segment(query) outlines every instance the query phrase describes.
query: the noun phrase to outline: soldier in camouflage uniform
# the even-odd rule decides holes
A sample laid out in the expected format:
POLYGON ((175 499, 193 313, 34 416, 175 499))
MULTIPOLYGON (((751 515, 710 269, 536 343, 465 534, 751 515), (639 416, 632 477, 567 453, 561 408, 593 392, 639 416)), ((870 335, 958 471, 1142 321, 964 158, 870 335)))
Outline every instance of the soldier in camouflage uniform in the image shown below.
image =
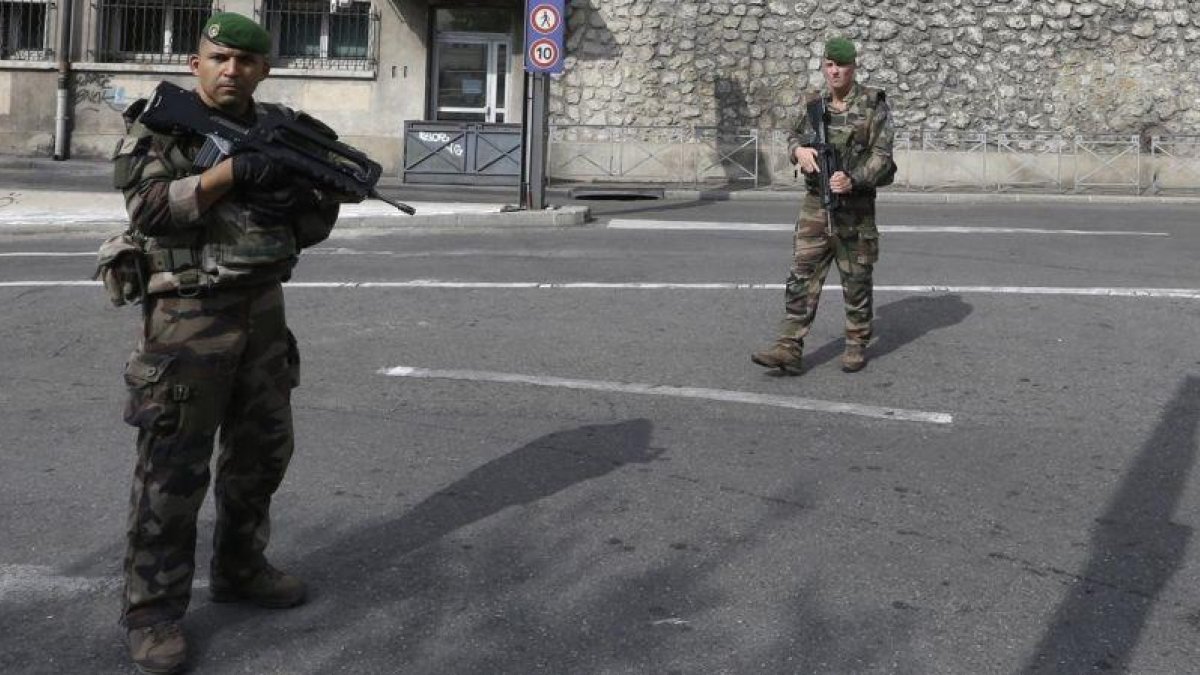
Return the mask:
MULTIPOLYGON (((205 138, 153 133, 135 119, 144 103, 127 112, 128 133, 115 152, 115 182, 125 195, 133 238, 141 243, 147 281, 144 302, 144 333, 124 372, 129 394, 124 420, 139 429, 124 568, 123 618, 134 663, 146 673, 174 673, 185 668, 186 645, 178 622, 188 606, 193 577, 198 514, 210 481, 210 461, 218 431, 220 448, 214 485, 217 518, 211 567, 211 596, 215 602, 245 601, 268 607, 291 607, 305 601, 304 583, 271 567, 263 554, 269 539, 269 508, 294 450, 290 390, 298 384, 299 357, 294 337, 286 325, 281 282, 288 278, 301 248, 327 236, 338 215, 338 198, 292 177, 263 153, 237 154, 203 170, 193 164, 205 138)), ((266 109, 251 96, 268 72, 269 35, 249 18, 221 12, 207 22, 198 52, 189 59, 204 104, 250 123, 266 109)))
POLYGON ((841 197, 841 206, 833 211, 831 232, 827 232, 827 220, 820 196, 819 171, 814 148, 806 147, 815 133, 804 111, 793 125, 789 140, 789 157, 805 173, 808 191, 803 200, 794 236, 794 261, 785 287, 785 315, 776 344, 751 356, 752 362, 790 374, 800 374, 803 343, 814 319, 829 264, 836 263, 841 278, 846 314, 845 328, 846 344, 841 360, 843 371, 855 372, 865 367, 873 313, 872 270, 878 256, 878 233, 875 221, 876 188, 889 183, 896 170, 891 155, 894 133, 884 92, 855 82, 856 47, 844 37, 827 41, 821 68, 827 85, 824 91, 809 93, 805 105, 822 96, 829 112, 828 142, 834 146, 842 170, 835 173, 829 182, 833 192, 841 197))

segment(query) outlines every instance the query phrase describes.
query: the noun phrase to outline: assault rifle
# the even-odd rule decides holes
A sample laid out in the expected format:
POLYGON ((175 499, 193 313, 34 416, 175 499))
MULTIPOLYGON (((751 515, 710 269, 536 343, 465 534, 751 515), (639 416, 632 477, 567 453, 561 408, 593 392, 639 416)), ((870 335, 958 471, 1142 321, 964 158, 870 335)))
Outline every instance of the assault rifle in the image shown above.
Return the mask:
POLYGON ((842 170, 835 148, 828 142, 828 130, 829 114, 823 97, 819 97, 807 106, 807 117, 813 130, 812 141, 803 145, 816 150, 821 194, 822 207, 826 216, 826 234, 831 236, 833 232, 833 212, 842 206, 841 196, 833 193, 830 182, 833 175, 842 170))
POLYGON ((159 84, 146 104, 139 119, 148 128, 163 133, 192 133, 205 136, 207 140, 196 160, 197 168, 211 166, 224 157, 251 150, 261 152, 295 172, 309 179, 318 187, 351 196, 359 201, 368 198, 379 199, 410 215, 416 214, 412 207, 380 195, 375 188, 382 171, 381 166, 362 152, 337 140, 337 134, 325 124, 300 111, 293 116, 274 106, 266 106, 270 114, 260 115, 252 127, 204 104, 196 93, 164 81, 159 84))

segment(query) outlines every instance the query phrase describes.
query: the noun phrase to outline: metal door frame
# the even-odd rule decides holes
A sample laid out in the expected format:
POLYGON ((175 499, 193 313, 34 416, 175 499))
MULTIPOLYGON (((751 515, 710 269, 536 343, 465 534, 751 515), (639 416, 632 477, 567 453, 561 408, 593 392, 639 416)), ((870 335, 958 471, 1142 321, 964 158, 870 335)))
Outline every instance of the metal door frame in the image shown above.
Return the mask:
MULTIPOLYGON (((434 43, 431 76, 431 119, 437 122, 438 112, 465 113, 483 113, 483 123, 494 123, 498 114, 503 114, 506 123, 512 121, 508 112, 507 99, 511 96, 513 88, 506 79, 505 101, 497 101, 498 78, 502 72, 507 79, 509 75, 509 62, 512 57, 512 36, 500 33, 468 32, 445 32, 434 35, 434 43), (485 108, 451 107, 440 107, 438 99, 440 88, 440 47, 443 42, 452 43, 481 44, 487 48, 487 69, 485 89, 485 108), (505 46, 506 58, 501 64, 498 52, 501 45, 505 46)), ((467 123, 467 120, 454 120, 467 123)))

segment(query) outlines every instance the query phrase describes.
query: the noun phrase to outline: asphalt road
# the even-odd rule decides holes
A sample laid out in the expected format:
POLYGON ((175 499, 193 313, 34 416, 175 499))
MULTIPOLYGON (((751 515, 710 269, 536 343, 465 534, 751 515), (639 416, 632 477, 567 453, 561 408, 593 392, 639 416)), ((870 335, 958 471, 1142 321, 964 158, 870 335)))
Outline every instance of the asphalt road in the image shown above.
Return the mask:
MULTIPOLYGON (((302 385, 295 393, 298 452, 276 503, 271 559, 312 583, 311 603, 282 613, 209 603, 202 571, 187 622, 196 673, 1185 673, 1200 663, 1200 555, 1192 538, 1200 515, 1200 482, 1194 474, 1200 413, 1200 274, 1195 263, 1200 237, 1194 206, 978 205, 884 205, 881 223, 912 228, 977 228, 972 232, 887 231, 877 272, 878 337, 868 369, 853 376, 839 371, 841 308, 835 280, 818 317, 803 377, 776 377, 749 363, 748 353, 768 343, 779 315, 791 234, 743 229, 700 231, 611 229, 610 220, 787 224, 795 206, 784 203, 602 202, 593 227, 552 230, 407 231, 381 236, 339 236, 304 256, 288 295, 288 313, 304 354, 302 385)), ((118 615, 120 558, 134 433, 120 422, 121 368, 138 332, 138 310, 111 308, 97 286, 57 284, 88 279, 92 238, 0 238, 0 353, 4 374, 0 400, 0 673, 129 672, 118 615)), ((210 503, 203 512, 198 560, 206 568, 213 516, 210 503)))

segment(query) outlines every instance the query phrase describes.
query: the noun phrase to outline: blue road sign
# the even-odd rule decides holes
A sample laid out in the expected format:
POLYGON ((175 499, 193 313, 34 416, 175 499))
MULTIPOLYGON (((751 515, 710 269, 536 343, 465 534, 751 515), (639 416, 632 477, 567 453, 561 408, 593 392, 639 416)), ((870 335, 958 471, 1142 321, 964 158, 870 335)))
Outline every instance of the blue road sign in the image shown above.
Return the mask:
POLYGON ((565 0, 526 0, 525 25, 525 70, 532 73, 559 73, 563 71, 565 24, 565 0))

